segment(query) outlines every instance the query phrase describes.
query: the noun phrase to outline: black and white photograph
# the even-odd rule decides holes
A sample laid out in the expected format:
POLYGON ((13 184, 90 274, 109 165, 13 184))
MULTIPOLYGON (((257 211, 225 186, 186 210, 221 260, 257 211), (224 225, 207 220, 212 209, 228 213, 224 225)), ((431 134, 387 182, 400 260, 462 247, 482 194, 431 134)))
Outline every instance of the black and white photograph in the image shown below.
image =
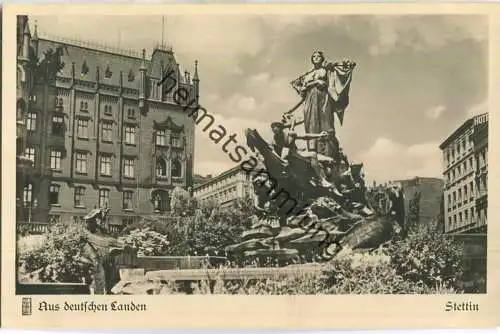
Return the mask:
MULTIPOLYGON (((487 269, 489 94, 489 23, 485 15, 417 14, 384 15, 282 14, 168 14, 104 15, 97 10, 91 14, 17 15, 16 151, 15 224, 15 295, 450 295, 487 293, 487 269)), ((446 307, 474 309, 480 306, 473 301, 456 306, 452 297, 446 307)), ((135 302, 115 307, 143 307, 135 302)))

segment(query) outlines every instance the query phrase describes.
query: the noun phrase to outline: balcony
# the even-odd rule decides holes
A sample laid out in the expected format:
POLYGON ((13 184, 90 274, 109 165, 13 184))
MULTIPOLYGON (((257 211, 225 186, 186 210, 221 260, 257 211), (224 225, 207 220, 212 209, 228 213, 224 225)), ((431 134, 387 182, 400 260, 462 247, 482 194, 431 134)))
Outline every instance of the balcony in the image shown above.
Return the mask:
POLYGON ((17 231, 20 232, 27 231, 30 233, 37 234, 41 234, 46 233, 50 224, 49 223, 39 222, 18 222, 17 225, 17 231))

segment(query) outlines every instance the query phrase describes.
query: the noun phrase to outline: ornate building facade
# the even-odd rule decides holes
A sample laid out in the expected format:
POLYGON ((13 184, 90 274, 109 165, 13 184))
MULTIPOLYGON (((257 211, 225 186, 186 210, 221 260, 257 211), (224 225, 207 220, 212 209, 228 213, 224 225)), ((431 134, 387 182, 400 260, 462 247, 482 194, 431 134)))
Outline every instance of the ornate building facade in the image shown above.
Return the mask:
POLYGON ((242 199, 254 195, 251 183, 251 179, 245 171, 240 166, 236 166, 212 178, 204 183, 193 188, 193 195, 200 203, 209 202, 214 202, 218 203, 222 206, 227 206, 237 199, 242 199))
POLYGON ((36 72, 32 101, 26 116, 26 134, 25 155, 34 162, 34 167, 41 177, 25 184, 23 194, 37 200, 39 208, 47 208, 50 222, 65 219, 79 220, 94 207, 110 207, 110 222, 113 226, 126 224, 140 216, 169 211, 170 191, 177 186, 184 188, 192 186, 194 146, 194 119, 182 109, 186 104, 197 105, 199 97, 199 82, 196 63, 192 79, 189 72, 182 73, 171 49, 158 46, 147 59, 143 49, 141 55, 134 55, 116 50, 102 49, 78 42, 71 43, 38 38, 36 28, 32 36, 27 25, 24 35, 25 42, 31 46, 39 64, 45 61, 58 69, 52 80, 47 80, 48 75, 42 71, 36 72), (179 94, 185 90, 188 94, 179 94))
MULTIPOLYGON (((40 221, 44 222, 48 220, 48 206, 39 204, 38 199, 47 199, 49 187, 47 182, 50 182, 51 174, 49 170, 43 170, 35 165, 32 147, 28 143, 35 125, 31 116, 36 100, 36 79, 37 63, 35 46, 32 42, 28 18, 27 16, 17 16, 17 42, 16 109, 16 213, 17 221, 40 221), (35 183, 38 187, 34 188, 35 183)), ((47 93, 45 98, 50 98, 54 90, 47 93)), ((36 30, 33 37, 36 43, 36 30)))
POLYGON ((487 221, 487 190, 488 168, 488 113, 469 118, 439 146, 443 153, 444 197, 445 233, 486 233, 487 221))

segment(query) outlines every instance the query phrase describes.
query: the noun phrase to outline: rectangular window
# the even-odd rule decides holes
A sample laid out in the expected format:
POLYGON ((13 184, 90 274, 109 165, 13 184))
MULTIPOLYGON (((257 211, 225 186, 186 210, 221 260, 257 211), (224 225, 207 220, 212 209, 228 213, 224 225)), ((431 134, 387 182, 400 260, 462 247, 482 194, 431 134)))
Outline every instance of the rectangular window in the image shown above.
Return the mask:
POLYGON ((76 187, 74 191, 74 206, 77 207, 82 207, 86 206, 84 204, 85 188, 83 187, 76 187))
POLYGON ((129 178, 133 178, 134 176, 134 159, 124 159, 124 176, 129 178))
POLYGON ((101 136, 103 141, 111 142, 112 140, 112 123, 108 122, 103 122, 101 123, 102 131, 101 136))
POLYGON ((83 153, 79 152, 81 153, 76 153, 76 172, 81 173, 87 173, 87 154, 85 153, 83 153))
POLYGON ((88 120, 80 119, 78 119, 77 122, 77 134, 78 138, 81 138, 88 139, 88 124, 89 124, 88 120))
POLYGON ((28 132, 29 131, 36 131, 37 118, 37 114, 33 112, 29 112, 28 115, 26 122, 28 132))
POLYGON ((127 111, 127 116, 130 118, 135 118, 135 110, 131 108, 130 107, 127 111))
POLYGON ((52 135, 57 136, 63 136, 64 134, 64 118, 61 116, 53 116, 52 119, 52 135))
POLYGON ((111 176, 112 164, 111 160, 112 160, 111 156, 107 155, 102 155, 100 158, 100 174, 102 175, 111 176))
POLYGON ((177 136, 171 136, 171 146, 174 147, 182 147, 181 142, 181 138, 177 136))
POLYGON ((58 185, 54 185, 54 184, 50 186, 49 191, 49 204, 52 205, 58 205, 59 203, 59 196, 60 186, 58 185))
POLYGON ((51 150, 50 155, 50 168, 54 170, 60 170, 61 168, 61 166, 62 152, 57 150, 51 150))
POLYGON ((131 126, 125 126, 125 143, 131 145, 135 145, 135 134, 136 130, 135 127, 131 126))
POLYGON ((27 147, 25 150, 25 157, 30 160, 34 163, 35 163, 35 148, 33 147, 27 147))
POLYGON ((128 210, 133 209, 133 193, 130 191, 125 191, 123 194, 123 208, 124 210, 128 210))
POLYGON ((166 132, 163 130, 158 130, 156 134, 156 145, 159 146, 166 146, 166 132))
POLYGON ((107 189, 100 189, 99 192, 99 207, 102 208, 108 207, 109 199, 109 190, 107 189))

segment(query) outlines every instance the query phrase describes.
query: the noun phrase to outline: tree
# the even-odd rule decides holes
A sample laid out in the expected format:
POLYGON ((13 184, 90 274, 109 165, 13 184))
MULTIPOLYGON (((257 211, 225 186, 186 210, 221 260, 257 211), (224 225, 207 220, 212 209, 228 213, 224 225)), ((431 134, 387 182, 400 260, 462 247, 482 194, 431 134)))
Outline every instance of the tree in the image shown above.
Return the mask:
POLYGON ((197 203, 196 199, 191 196, 189 192, 177 186, 172 192, 171 201, 171 212, 175 215, 184 216, 193 215, 197 207, 197 203))
POLYGON ((409 200, 409 210, 407 222, 407 227, 408 231, 417 229, 418 228, 420 217, 420 200, 421 196, 420 192, 416 192, 412 199, 409 200))
POLYGON ((439 213, 437 219, 437 224, 436 229, 438 233, 444 233, 445 231, 445 224, 444 205, 444 196, 442 193, 439 198, 440 204, 440 208, 439 213))

